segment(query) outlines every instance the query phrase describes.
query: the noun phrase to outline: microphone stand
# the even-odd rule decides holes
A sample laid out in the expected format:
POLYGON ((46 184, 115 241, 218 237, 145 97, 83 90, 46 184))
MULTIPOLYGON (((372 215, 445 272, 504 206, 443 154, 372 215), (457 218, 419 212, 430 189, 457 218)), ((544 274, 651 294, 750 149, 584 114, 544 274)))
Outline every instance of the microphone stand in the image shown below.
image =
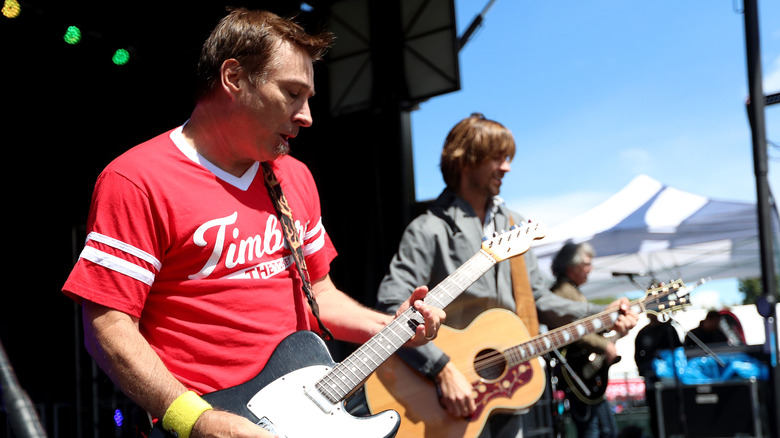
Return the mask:
MULTIPOLYGON (((679 376, 677 358, 673 349, 672 351, 672 363, 674 379, 674 387, 680 413, 679 415, 682 433, 686 438, 688 435, 688 427, 687 416, 684 397, 683 386, 679 376)), ((686 331, 679 322, 671 315, 667 315, 669 318, 667 322, 672 323, 676 323, 682 330, 684 334, 686 331)), ((661 402, 660 397, 657 401, 660 407, 661 402)), ((663 437, 664 431, 660 431, 663 437)))
MULTIPOLYGON (((674 379, 674 387, 678 402, 679 408, 681 428, 684 436, 688 436, 687 416, 685 412, 683 389, 677 371, 677 363, 676 356, 672 349, 672 363, 674 379)), ((636 273, 612 272, 613 277, 624 276, 639 290, 645 290, 634 277, 641 274, 636 273)), ((664 415, 662 404, 662 394, 656 394, 655 400, 657 416, 662 419, 664 415)), ((669 318, 662 321, 661 315, 657 315, 660 323, 667 323, 674 320, 682 329, 682 326, 673 318, 671 314, 666 313, 663 315, 669 318)), ((658 424, 658 429, 659 437, 662 438, 666 436, 666 425, 664 421, 662 424, 658 424)), ((655 280, 650 280, 650 288, 655 282, 655 280)), ((705 345, 702 343, 697 339, 700 344, 705 345)), ((653 389, 655 391, 655 384, 653 389)), ((719 357, 717 360, 720 361, 719 357)))
POLYGON ((686 333, 686 337, 688 337, 696 343, 698 347, 700 347, 706 354, 714 359, 721 367, 725 367, 726 365, 718 355, 709 347, 699 339, 696 335, 689 331, 686 333))

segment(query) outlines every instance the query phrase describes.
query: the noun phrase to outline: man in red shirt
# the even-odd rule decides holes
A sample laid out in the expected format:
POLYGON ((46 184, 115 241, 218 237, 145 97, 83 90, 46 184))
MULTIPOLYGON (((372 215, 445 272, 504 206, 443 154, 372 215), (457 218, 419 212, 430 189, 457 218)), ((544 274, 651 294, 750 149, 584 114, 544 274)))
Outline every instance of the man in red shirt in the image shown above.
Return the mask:
MULTIPOLYGON (((88 239, 63 291, 82 305, 87 349, 106 373, 135 403, 179 436, 274 436, 243 416, 210 407, 200 395, 239 385, 261 372, 281 341, 297 331, 320 331, 349 342, 364 343, 388 325, 394 318, 364 307, 334 286, 329 276, 329 263, 337 254, 324 228, 316 187, 307 166, 287 155, 290 140, 312 122, 308 101, 314 94, 313 65, 330 45, 331 35, 310 35, 293 22, 270 13, 236 9, 221 21, 204 44, 198 66, 199 90, 192 116, 181 126, 133 148, 109 164, 96 183, 88 224, 88 239), (281 207, 291 209, 293 235, 297 235, 305 263, 296 263, 282 225, 266 181, 278 180, 286 201, 281 207), (305 291, 306 279, 311 279, 311 303, 305 291)), ((397 314, 413 306, 421 317, 414 320, 406 345, 421 345, 434 338, 445 313, 422 302, 428 289, 419 287, 397 314)))

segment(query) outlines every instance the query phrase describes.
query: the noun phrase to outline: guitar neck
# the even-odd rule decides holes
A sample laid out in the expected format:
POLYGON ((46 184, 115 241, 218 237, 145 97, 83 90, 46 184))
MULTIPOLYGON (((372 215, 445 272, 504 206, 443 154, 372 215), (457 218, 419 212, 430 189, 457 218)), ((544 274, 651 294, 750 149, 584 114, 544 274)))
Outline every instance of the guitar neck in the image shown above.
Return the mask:
MULTIPOLYGON (((504 353, 509 364, 513 366, 527 361, 531 359, 572 343, 591 333, 598 333, 612 329, 620 315, 619 310, 612 310, 608 309, 599 313, 547 332, 518 345, 507 349, 504 353)), ((631 309, 637 313, 644 312, 641 299, 631 303, 631 309)))
MULTIPOLYGON (((424 322, 422 317, 414 308, 410 307, 369 340, 331 370, 316 383, 317 390, 332 403, 336 403, 346 398, 386 360, 414 336, 416 327, 424 322)), ((481 276, 498 262, 484 250, 481 250, 429 292, 423 300, 426 304, 443 309, 481 276)))

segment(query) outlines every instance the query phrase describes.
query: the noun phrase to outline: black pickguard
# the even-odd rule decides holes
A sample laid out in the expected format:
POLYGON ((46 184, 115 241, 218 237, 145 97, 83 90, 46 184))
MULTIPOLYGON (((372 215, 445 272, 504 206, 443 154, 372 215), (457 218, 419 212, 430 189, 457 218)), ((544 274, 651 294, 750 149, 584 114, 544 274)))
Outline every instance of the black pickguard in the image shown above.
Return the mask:
POLYGON ((562 353, 573 371, 582 381, 590 394, 587 394, 578 384, 574 379, 569 371, 561 364, 557 373, 563 378, 564 385, 564 391, 567 396, 573 396, 587 404, 594 404, 602 400, 606 392, 608 381, 609 370, 610 366, 603 355, 594 352, 589 348, 580 343, 576 343, 567 349, 562 353), (591 360, 591 354, 596 355, 595 360, 591 360))

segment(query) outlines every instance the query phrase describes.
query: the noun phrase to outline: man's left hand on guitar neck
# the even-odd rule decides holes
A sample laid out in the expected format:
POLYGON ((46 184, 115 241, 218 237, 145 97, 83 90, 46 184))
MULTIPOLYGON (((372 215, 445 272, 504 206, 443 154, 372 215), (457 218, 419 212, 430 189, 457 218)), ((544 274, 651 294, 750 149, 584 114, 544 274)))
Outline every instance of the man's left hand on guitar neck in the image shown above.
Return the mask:
POLYGON ((624 336, 634 327, 635 327, 638 321, 638 315, 630 306, 630 301, 624 297, 616 300, 609 304, 608 309, 619 308, 620 315, 613 328, 617 333, 619 338, 624 336))
POLYGON ((424 324, 419 324, 416 329, 414 336, 404 345, 408 347, 414 347, 424 345, 436 338, 439 328, 446 318, 445 312, 441 309, 427 305, 423 300, 428 292, 427 286, 422 286, 415 289, 410 298, 401 305, 396 312, 396 317, 400 316, 404 311, 413 306, 424 319, 424 324))
POLYGON ((626 298, 621 298, 612 302, 607 308, 619 307, 620 311, 620 315, 613 328, 617 335, 609 339, 613 342, 610 342, 606 345, 604 354, 607 364, 611 365, 621 360, 621 356, 618 353, 614 342, 626 335, 638 323, 638 314, 630 308, 630 301, 626 298))
POLYGON ((395 315, 388 315, 369 308, 361 304, 335 286, 328 275, 312 282, 312 289, 320 308, 320 313, 326 326, 330 329, 336 339, 359 344, 363 344, 411 306, 418 310, 421 321, 417 327, 414 336, 404 345, 410 347, 424 345, 435 338, 439 328, 445 319, 445 311, 428 305, 422 302, 428 292, 428 288, 424 286, 417 288, 414 292, 399 308, 395 315))

